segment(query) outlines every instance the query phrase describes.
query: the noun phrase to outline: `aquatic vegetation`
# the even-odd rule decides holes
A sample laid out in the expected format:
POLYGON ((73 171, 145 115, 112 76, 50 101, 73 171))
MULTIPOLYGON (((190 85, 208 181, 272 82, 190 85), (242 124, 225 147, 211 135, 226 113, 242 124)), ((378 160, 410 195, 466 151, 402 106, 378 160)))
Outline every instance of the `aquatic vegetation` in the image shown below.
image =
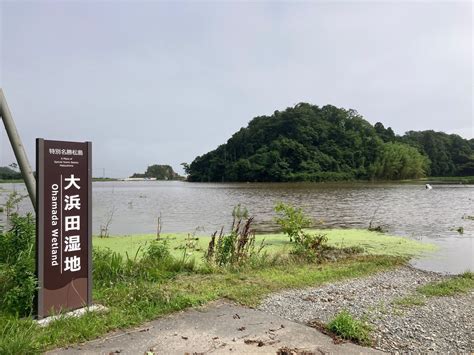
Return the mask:
POLYGON ((366 254, 379 255, 390 255, 408 257, 419 257, 435 251, 439 248, 433 244, 421 242, 411 238, 400 237, 358 229, 329 229, 324 231, 328 238, 328 244, 339 248, 346 247, 359 247, 363 248, 366 254))
MULTIPOLYGON (((406 257, 419 257, 436 251, 438 247, 436 245, 419 241, 412 238, 407 238, 372 232, 365 229, 316 229, 308 231, 317 234, 324 234, 327 238, 326 245, 338 248, 350 248, 354 247, 363 249, 364 253, 370 255, 386 255, 406 257)), ((157 237, 153 234, 135 234, 137 235, 115 236, 108 238, 93 237, 93 242, 94 248, 108 248, 124 255, 127 252, 133 254, 140 248, 144 248, 157 237)), ((292 252, 294 246, 283 233, 275 233, 273 234, 255 234, 255 242, 258 244, 265 239, 265 252, 270 255, 292 252)), ((178 257, 182 255, 180 249, 176 249, 183 243, 188 234, 180 233, 169 234, 162 234, 162 239, 166 239, 170 248, 172 255, 178 257)), ((198 263, 204 258, 204 250, 207 250, 211 236, 196 235, 197 250, 193 253, 198 263)))
POLYGON ((109 236, 109 228, 111 223, 112 223, 114 215, 116 211, 116 207, 114 205, 109 211, 106 217, 104 224, 101 224, 100 227, 100 233, 99 237, 102 238, 108 238, 109 236))

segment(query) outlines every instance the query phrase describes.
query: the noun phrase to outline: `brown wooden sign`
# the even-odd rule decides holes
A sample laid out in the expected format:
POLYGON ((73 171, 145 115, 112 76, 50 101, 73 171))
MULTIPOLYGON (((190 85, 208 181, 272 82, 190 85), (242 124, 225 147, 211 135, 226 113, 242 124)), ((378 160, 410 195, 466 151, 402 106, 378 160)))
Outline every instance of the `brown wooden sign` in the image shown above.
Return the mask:
POLYGON ((71 142, 37 139, 36 157, 37 161, 37 273, 39 285, 37 311, 39 318, 61 311, 75 309, 92 304, 92 270, 91 259, 92 255, 91 224, 92 187, 91 142, 71 142))

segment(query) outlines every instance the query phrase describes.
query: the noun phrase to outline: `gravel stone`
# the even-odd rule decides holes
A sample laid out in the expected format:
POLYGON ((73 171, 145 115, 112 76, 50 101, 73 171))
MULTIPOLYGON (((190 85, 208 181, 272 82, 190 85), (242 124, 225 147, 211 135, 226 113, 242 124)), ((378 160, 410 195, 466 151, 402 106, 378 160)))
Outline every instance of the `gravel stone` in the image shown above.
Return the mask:
POLYGON ((415 294, 416 288, 427 283, 441 280, 447 277, 440 274, 420 270, 407 266, 386 272, 382 272, 368 277, 339 282, 316 288, 287 291, 271 295, 262 302, 258 308, 263 311, 294 321, 305 323, 316 321, 327 323, 339 312, 344 309, 356 317, 369 323, 373 329, 374 347, 381 350, 391 352, 430 352, 453 353, 474 353, 474 292, 450 297, 434 297, 424 298, 425 304, 408 307, 404 307, 393 303, 396 299, 415 294))

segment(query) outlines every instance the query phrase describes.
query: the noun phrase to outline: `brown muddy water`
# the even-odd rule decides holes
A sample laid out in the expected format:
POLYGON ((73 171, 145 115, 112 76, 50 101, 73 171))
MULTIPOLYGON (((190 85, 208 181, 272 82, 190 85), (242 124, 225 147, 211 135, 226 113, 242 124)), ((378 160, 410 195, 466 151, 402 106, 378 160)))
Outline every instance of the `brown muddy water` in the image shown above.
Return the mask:
MULTIPOLYGON (((371 220, 373 225, 381 225, 388 233, 438 244, 440 250, 432 255, 412 261, 414 266, 427 270, 456 273, 474 269, 474 220, 467 217, 474 216, 474 185, 433 185, 433 190, 426 190, 423 184, 377 183, 249 183, 227 184, 147 181, 141 182, 117 182, 93 182, 93 221, 94 235, 99 233, 100 225, 104 225, 113 211, 109 232, 113 235, 156 233, 156 221, 161 212, 163 233, 180 232, 192 232, 199 228, 198 234, 209 234, 223 226, 229 226, 232 219, 231 213, 234 206, 240 204, 248 209, 250 215, 255 217, 255 227, 259 232, 276 231, 273 207, 280 201, 300 207, 312 218, 318 228, 367 228, 371 220), (463 227, 463 235, 456 230, 463 227)), ((16 189, 26 193, 23 184, 2 184, 4 201, 9 191, 16 189)), ((30 209, 29 199, 22 202, 22 210, 30 209)))

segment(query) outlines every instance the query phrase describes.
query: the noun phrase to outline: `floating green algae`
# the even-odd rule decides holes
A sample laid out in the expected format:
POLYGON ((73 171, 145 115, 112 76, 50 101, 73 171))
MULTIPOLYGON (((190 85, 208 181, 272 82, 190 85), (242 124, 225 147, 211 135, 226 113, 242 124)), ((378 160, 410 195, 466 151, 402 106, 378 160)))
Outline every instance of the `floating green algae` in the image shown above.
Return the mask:
MULTIPOLYGON (((311 233, 325 234, 327 236, 329 245, 341 248, 346 247, 362 247, 366 254, 377 255, 384 255, 408 257, 422 256, 437 250, 437 246, 412 239, 403 237, 389 235, 362 229, 322 229, 307 231, 311 233)), ((143 250, 151 241, 156 240, 156 236, 149 234, 139 234, 141 235, 114 236, 107 238, 93 237, 93 247, 108 248, 124 255, 128 254, 131 258, 136 254, 139 249, 143 250)), ((182 249, 188 235, 183 233, 177 234, 162 234, 161 240, 166 240, 173 255, 177 256, 181 255, 185 252, 194 254, 197 259, 202 257, 207 248, 210 238, 209 236, 196 236, 194 240, 195 248, 182 249)), ((266 246, 264 250, 270 253, 289 252, 292 246, 289 241, 288 237, 280 233, 278 234, 265 234, 257 235, 256 242, 258 245, 263 239, 266 246)))
POLYGON ((359 229, 331 229, 327 230, 320 230, 316 232, 325 233, 328 237, 328 243, 333 246, 340 247, 346 247, 359 246, 363 248, 367 254, 380 255, 405 256, 408 257, 420 256, 437 250, 439 248, 433 244, 419 241, 405 237, 393 236, 382 233, 359 229))

